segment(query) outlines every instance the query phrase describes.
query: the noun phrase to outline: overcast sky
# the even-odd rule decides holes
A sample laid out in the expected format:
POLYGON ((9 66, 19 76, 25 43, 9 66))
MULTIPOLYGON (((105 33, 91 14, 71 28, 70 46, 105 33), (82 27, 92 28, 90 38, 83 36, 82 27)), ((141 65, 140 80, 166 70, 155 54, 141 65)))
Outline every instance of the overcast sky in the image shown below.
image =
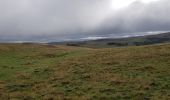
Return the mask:
POLYGON ((135 35, 144 34, 141 32, 160 31, 170 31, 170 0, 0 0, 0 41, 45 41, 43 42, 50 41, 59 41, 64 40, 85 38, 92 37, 106 37, 111 35, 115 37, 122 35, 135 35))

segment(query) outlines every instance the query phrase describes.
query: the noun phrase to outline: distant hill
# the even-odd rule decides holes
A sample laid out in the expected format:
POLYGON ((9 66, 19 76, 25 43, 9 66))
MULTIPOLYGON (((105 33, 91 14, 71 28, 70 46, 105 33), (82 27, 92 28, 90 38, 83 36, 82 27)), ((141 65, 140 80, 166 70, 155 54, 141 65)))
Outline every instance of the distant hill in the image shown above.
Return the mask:
POLYGON ((140 36, 134 37, 120 38, 112 39, 114 38, 104 39, 93 40, 83 41, 78 41, 62 42, 52 42, 48 44, 62 45, 73 46, 88 47, 114 47, 129 46, 133 46, 148 45, 154 44, 165 43, 170 42, 170 32, 166 33, 165 33, 153 35, 140 36))

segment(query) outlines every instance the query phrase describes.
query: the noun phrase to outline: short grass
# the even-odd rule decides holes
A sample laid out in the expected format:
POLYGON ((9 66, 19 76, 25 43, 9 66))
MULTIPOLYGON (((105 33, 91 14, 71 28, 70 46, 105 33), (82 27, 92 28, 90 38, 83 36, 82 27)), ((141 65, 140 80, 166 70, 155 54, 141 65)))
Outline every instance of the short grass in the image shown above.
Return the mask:
POLYGON ((148 46, 131 47, 113 48, 99 49, 81 48, 61 46, 56 46, 40 44, 1 44, 0 47, 0 99, 3 100, 170 100, 170 44, 167 44, 148 46))

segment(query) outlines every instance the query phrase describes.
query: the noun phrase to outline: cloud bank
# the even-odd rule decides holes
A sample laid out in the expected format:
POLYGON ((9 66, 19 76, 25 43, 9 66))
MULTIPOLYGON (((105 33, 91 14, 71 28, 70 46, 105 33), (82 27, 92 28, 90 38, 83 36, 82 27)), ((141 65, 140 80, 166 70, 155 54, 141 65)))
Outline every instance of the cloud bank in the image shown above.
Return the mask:
POLYGON ((116 37, 121 34, 125 34, 126 35, 130 34, 139 32, 156 31, 166 31, 170 30, 170 16, 169 18, 170 0, 159 0, 156 2, 147 3, 147 4, 143 3, 138 0, 135 1, 127 7, 118 10, 114 10, 111 4, 112 0, 14 0, 0 0, 0 41, 57 41, 61 41, 67 39, 75 39, 87 37, 92 36, 106 36, 111 34, 116 37))

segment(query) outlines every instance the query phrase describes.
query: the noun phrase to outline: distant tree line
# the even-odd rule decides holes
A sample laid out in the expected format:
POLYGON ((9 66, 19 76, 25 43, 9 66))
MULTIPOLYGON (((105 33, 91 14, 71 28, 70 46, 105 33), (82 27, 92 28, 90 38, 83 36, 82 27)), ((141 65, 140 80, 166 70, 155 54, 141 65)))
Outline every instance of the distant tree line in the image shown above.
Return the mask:
POLYGON ((108 43, 107 44, 107 45, 118 46, 128 46, 128 43, 125 42, 125 43, 111 42, 110 42, 108 43))

